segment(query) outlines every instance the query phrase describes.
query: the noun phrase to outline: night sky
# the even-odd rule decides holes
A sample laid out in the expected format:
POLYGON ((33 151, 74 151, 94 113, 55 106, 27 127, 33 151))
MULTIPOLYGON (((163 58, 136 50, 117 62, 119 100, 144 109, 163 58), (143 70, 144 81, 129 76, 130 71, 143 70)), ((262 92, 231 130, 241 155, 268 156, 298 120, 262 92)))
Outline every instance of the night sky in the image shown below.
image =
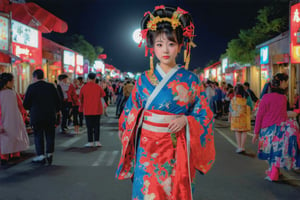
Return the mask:
MULTIPOLYGON (((257 11, 264 6, 272 2, 272 0, 176 0, 166 0, 162 1, 154 0, 27 0, 27 2, 34 2, 68 23, 69 28, 66 34, 78 34, 83 35, 88 42, 95 46, 102 46, 108 58, 105 62, 113 65, 123 71, 141 72, 149 68, 149 58, 144 57, 144 48, 138 48, 137 44, 132 41, 132 34, 135 29, 139 27, 143 14, 147 11, 152 11, 156 5, 165 5, 178 6, 192 14, 194 20, 196 37, 194 41, 198 46, 192 50, 190 69, 194 69, 199 67, 203 67, 211 60, 219 60, 220 55, 225 53, 228 42, 232 39, 237 38, 240 30, 251 28, 256 22, 257 11)), ((57 34, 51 33, 44 36, 54 40, 57 34)), ((182 64, 182 57, 177 62, 182 64)))

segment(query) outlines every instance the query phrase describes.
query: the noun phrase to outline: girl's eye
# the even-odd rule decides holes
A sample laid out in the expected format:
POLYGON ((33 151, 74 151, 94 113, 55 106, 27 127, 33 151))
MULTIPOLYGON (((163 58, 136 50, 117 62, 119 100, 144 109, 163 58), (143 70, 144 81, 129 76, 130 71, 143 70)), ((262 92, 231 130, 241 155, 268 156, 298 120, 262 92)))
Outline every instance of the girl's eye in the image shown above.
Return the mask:
POLYGON ((162 45, 163 44, 157 43, 156 46, 161 47, 162 45))

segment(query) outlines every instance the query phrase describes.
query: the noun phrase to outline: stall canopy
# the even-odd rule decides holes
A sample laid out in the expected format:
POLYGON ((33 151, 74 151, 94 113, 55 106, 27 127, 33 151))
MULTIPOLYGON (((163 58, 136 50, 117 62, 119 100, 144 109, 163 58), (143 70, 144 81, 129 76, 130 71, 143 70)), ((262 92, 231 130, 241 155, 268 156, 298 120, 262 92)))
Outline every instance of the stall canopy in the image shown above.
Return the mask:
POLYGON ((9 0, 1 0, 0 3, 0 12, 9 13, 11 10, 12 14, 12 18, 15 20, 32 27, 37 29, 43 33, 49 33, 53 31, 56 32, 63 33, 67 31, 68 27, 67 23, 57 17, 43 8, 36 4, 31 2, 27 3, 9 3, 9 0))

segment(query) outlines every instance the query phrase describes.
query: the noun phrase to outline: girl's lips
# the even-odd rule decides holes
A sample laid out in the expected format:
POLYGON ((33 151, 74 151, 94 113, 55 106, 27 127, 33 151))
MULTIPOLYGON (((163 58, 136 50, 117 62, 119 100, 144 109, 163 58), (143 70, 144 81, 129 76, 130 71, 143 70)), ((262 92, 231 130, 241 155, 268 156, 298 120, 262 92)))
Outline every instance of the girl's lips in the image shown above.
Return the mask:
POLYGON ((164 59, 167 59, 171 56, 163 56, 164 59))

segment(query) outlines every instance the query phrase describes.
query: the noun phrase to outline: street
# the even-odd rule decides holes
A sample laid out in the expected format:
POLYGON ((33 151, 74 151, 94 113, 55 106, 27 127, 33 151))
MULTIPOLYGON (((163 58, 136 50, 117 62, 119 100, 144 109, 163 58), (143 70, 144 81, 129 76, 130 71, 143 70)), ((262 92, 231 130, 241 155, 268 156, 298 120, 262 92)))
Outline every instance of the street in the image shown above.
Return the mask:
MULTIPOLYGON (((108 112, 108 117, 102 116, 101 121, 101 128, 100 141, 104 147, 98 148, 87 148, 83 147, 87 141, 86 130, 82 128, 82 134, 74 136, 64 135, 57 132, 56 139, 56 149, 52 166, 48 166, 32 165, 31 160, 34 155, 33 135, 29 135, 32 142, 29 150, 23 153, 23 159, 6 167, 0 168, 0 200, 7 200, 81 200, 79 199, 90 200, 98 199, 105 200, 127 200, 131 199, 131 180, 120 181, 115 178, 115 172, 120 156, 121 144, 117 134, 118 126, 118 121, 115 117, 115 106, 110 106, 108 112)), ((282 171, 283 175, 281 181, 274 183, 264 180, 267 163, 256 158, 256 153, 257 145, 253 145, 251 142, 252 137, 250 132, 247 141, 245 155, 235 153, 236 145, 234 134, 230 131, 228 123, 224 120, 216 120, 215 128, 216 161, 211 171, 205 175, 197 174, 194 196, 194 200, 246 200, 250 199, 277 200, 299 199, 300 195, 300 173, 293 171, 290 172, 282 171)))

